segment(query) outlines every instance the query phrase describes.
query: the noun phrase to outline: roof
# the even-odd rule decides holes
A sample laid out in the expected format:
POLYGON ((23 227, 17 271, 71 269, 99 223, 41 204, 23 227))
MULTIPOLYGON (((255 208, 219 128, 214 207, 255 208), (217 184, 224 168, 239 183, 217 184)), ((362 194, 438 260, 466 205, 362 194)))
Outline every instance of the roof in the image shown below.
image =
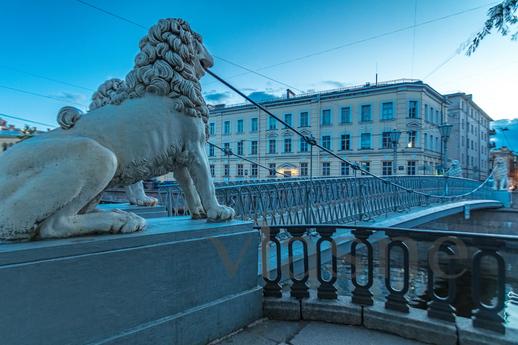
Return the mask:
MULTIPOLYGON (((311 101, 316 99, 325 100, 349 96, 358 96, 364 94, 376 93, 381 91, 404 87, 412 89, 415 88, 427 90, 431 95, 442 101, 446 101, 445 97, 427 84, 418 79, 400 79, 390 81, 380 82, 376 84, 368 83, 360 85, 323 91, 305 93, 290 97, 284 96, 265 101, 259 103, 266 106, 278 106, 301 103, 311 101)), ((214 114, 239 110, 245 110, 255 108, 251 103, 242 103, 241 104, 225 105, 218 105, 213 107, 210 112, 214 114)))
POLYGON ((466 101, 468 102, 474 107, 481 113, 490 121, 494 121, 484 110, 473 101, 473 95, 471 94, 467 94, 463 92, 457 92, 455 93, 447 94, 443 95, 447 98, 451 98, 458 97, 462 98, 466 101))

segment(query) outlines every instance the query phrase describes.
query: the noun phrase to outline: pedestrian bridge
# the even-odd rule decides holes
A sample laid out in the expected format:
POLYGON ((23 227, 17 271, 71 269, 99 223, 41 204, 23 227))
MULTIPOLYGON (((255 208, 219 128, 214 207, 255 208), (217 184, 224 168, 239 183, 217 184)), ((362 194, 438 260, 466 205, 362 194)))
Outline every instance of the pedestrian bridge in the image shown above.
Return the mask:
MULTIPOLYGON (((487 183, 469 179, 439 176, 403 176, 379 178, 370 176, 359 177, 315 179, 287 179, 246 182, 221 183, 216 185, 216 192, 220 203, 233 207, 236 212, 236 218, 242 220, 251 220, 257 225, 336 224, 368 221, 396 213, 405 214, 414 213, 414 220, 399 225, 410 226, 421 220, 428 221, 456 213, 485 208, 496 208, 510 205, 509 192, 493 190, 487 183), (428 208, 434 212, 423 211, 428 208)), ((189 214, 181 191, 177 186, 173 185, 149 192, 157 197, 165 208, 169 217, 189 214)), ((117 198, 117 191, 111 191, 105 196, 105 200, 113 200, 117 198)))

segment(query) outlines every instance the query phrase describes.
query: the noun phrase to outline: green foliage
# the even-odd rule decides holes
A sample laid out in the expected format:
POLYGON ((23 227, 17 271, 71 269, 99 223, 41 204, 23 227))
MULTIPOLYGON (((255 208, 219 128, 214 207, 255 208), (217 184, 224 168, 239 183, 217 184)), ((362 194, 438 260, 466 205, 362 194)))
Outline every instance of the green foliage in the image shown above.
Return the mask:
MULTIPOLYGON (((518 0, 505 0, 500 3, 492 7, 488 11, 488 17, 482 30, 478 32, 472 40, 466 51, 466 55, 472 55, 478 47, 481 41, 495 29, 503 36, 507 36, 510 32, 512 26, 518 23, 518 18, 515 13, 518 9, 518 0)), ((512 40, 518 40, 518 30, 511 35, 512 40)))

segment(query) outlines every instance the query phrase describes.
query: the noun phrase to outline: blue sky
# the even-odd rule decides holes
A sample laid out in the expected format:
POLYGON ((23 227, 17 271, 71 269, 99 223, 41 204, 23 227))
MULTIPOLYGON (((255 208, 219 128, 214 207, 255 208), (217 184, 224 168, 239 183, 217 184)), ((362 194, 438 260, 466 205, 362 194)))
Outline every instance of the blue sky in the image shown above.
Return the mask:
MULTIPOLYGON (((373 81, 377 67, 380 80, 407 78, 421 78, 442 93, 461 91, 473 94, 475 101, 495 119, 518 118, 518 108, 516 100, 516 82, 518 78, 518 43, 494 34, 488 37, 471 58, 455 51, 483 25, 490 1, 470 0, 318 1, 128 1, 84 0, 147 27, 164 17, 181 17, 189 21, 194 29, 201 34, 208 49, 215 55, 250 68, 302 91, 329 89, 373 81), (410 29, 352 45, 347 44, 466 10, 471 11, 410 29), (342 45, 346 47, 271 68, 261 68, 342 45), (435 69, 450 58, 440 69, 435 69)), ((64 100, 61 101, 0 88, 0 112, 52 124, 60 107, 66 105, 87 106, 92 92, 107 78, 116 77, 123 78, 132 66, 140 38, 146 33, 144 29, 103 13, 74 0, 56 0, 42 1, 20 0, 0 3, 0 26, 2 50, 0 56, 0 85, 64 100), (30 75, 26 72, 72 84, 68 85, 30 75)), ((247 93, 282 94, 286 86, 253 74, 230 78, 245 71, 216 58, 215 71, 247 93)), ((207 101, 233 103, 244 101, 207 76, 202 83, 207 101)))

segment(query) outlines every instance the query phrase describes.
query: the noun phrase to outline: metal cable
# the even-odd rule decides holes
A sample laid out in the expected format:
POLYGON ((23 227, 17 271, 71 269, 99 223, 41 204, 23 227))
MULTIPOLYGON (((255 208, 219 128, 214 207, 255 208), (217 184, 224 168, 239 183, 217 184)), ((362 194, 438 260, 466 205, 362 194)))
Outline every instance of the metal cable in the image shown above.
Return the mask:
POLYGON ((444 199, 460 198, 471 194, 475 192, 485 185, 491 176, 493 175, 494 169, 483 183, 470 192, 458 195, 451 196, 441 195, 435 195, 422 192, 411 189, 376 175, 358 165, 347 160, 339 156, 332 151, 317 143, 315 138, 312 136, 308 136, 303 134, 289 124, 249 97, 210 70, 208 69, 204 69, 207 73, 226 86, 275 119, 285 126, 285 128, 289 129, 304 139, 308 144, 316 147, 350 166, 354 170, 358 170, 364 175, 370 176, 392 186, 403 190, 410 193, 415 193, 423 196, 444 199))

